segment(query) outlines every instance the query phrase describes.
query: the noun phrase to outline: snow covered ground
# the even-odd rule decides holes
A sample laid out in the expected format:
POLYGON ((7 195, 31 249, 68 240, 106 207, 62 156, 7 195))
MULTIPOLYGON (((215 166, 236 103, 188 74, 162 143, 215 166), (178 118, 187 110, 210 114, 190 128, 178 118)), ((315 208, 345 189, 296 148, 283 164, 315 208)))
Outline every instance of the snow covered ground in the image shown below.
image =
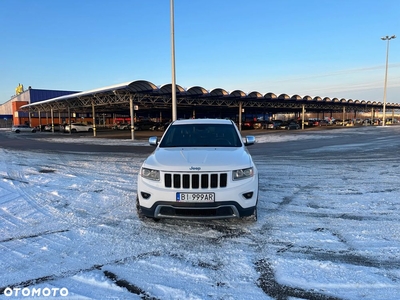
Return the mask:
MULTIPOLYGON (((49 153, 0 149, 0 299, 27 299, 34 295, 36 299, 320 299, 400 299, 400 189, 399 182, 400 160, 400 127, 375 128, 371 127, 290 134, 285 132, 258 136, 253 157, 260 171, 260 192, 258 221, 230 220, 209 221, 139 220, 135 208, 137 172, 145 154, 130 153, 76 153, 53 151, 49 153), (328 141, 324 147, 300 147, 314 141, 328 141), (259 154, 273 145, 283 150, 268 155, 259 154), (288 147, 299 147, 299 151, 286 151, 288 147)), ((143 141, 100 140, 87 137, 68 141, 77 143, 126 144, 144 145, 143 141)), ((47 142, 60 142, 65 139, 54 137, 47 142)))

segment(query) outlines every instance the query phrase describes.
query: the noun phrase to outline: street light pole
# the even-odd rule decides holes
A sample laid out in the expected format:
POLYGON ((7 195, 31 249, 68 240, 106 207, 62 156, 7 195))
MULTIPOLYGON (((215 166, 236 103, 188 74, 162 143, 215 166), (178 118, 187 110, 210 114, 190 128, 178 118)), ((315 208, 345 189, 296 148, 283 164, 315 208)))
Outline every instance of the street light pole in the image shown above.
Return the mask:
POLYGON ((171 54, 172 74, 172 121, 175 121, 177 118, 177 110, 176 89, 176 85, 175 64, 175 54, 174 23, 174 0, 170 0, 170 19, 171 25, 170 23, 171 31, 171 54))
POLYGON ((382 126, 385 126, 386 122, 386 103, 387 85, 387 81, 388 65, 389 47, 389 42, 392 38, 393 39, 397 37, 394 35, 390 37, 388 36, 380 38, 383 40, 387 40, 387 44, 386 63, 385 79, 384 86, 384 96, 383 111, 383 115, 382 126))

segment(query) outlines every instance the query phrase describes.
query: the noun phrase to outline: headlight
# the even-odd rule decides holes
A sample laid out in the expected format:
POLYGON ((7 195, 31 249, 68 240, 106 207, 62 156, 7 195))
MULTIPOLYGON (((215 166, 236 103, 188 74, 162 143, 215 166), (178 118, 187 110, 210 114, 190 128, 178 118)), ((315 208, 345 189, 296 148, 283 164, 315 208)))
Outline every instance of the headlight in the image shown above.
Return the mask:
POLYGON ((141 170, 141 176, 148 179, 156 181, 159 181, 160 179, 160 171, 151 169, 143 168, 141 170))
POLYGON ((239 180, 251 177, 255 174, 254 173, 253 167, 251 167, 249 168, 236 170, 232 171, 232 176, 233 180, 239 180))

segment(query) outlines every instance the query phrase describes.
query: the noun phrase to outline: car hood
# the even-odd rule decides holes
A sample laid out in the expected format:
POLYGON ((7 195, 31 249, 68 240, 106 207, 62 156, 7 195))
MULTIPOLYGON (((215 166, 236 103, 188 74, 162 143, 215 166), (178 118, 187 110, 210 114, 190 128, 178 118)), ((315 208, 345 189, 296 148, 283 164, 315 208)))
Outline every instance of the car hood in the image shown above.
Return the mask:
POLYGON ((249 167, 253 165, 251 157, 247 150, 242 148, 162 148, 157 148, 146 160, 143 165, 145 168, 153 168, 165 171, 225 171, 249 167))

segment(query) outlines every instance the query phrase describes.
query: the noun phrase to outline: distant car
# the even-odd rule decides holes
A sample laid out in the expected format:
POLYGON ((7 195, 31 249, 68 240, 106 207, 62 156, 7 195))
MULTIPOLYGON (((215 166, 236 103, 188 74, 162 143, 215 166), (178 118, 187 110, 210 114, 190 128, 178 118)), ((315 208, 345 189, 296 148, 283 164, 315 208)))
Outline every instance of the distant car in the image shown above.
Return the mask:
POLYGON ((241 127, 242 130, 247 130, 254 129, 253 124, 254 126, 254 121, 252 121, 246 120, 248 121, 243 121, 241 127))
POLYGON ((371 119, 364 119, 362 123, 362 125, 367 126, 372 125, 372 123, 371 119))
POLYGON ((319 126, 321 121, 322 120, 313 120, 312 122, 312 126, 319 126))
POLYGON ((382 122, 380 119, 376 119, 376 118, 372 120, 372 124, 375 125, 381 125, 381 121, 382 122))
POLYGON ((154 128, 151 128, 151 130, 159 131, 163 131, 168 127, 169 123, 167 123, 157 122, 156 124, 155 122, 154 128))
POLYGON ((268 123, 268 121, 257 121, 253 123, 253 128, 256 129, 265 129, 268 123))
POLYGON ((73 133, 78 132, 93 132, 93 126, 91 125, 86 124, 82 123, 72 123, 71 125, 67 124, 64 129, 65 132, 69 132, 73 133))
POLYGON ((312 127, 316 125, 314 125, 315 121, 316 120, 306 120, 305 119, 304 126, 308 127, 312 127))
POLYGON ((398 122, 398 120, 396 119, 388 118, 390 119, 386 119, 385 122, 387 124, 397 124, 398 122))
POLYGON ((339 126, 343 126, 343 120, 340 119, 336 119, 334 122, 335 125, 339 126))
POLYGON ((354 126, 354 124, 353 120, 349 119, 346 119, 345 122, 345 126, 354 126))
POLYGON ((283 122, 282 120, 274 120, 268 123, 266 128, 269 129, 278 129, 279 127, 283 122))
POLYGON ((144 130, 142 131, 151 130, 155 130, 156 123, 152 121, 146 120, 141 120, 143 121, 136 122, 135 125, 135 130, 144 130))
POLYGON ((285 122, 280 125, 279 124, 279 129, 281 129, 292 130, 292 129, 296 130, 300 128, 300 125, 298 123, 294 122, 285 122))
POLYGON ((328 126, 331 124, 326 120, 320 120, 319 122, 319 126, 328 126))
POLYGON ((122 123, 118 125, 117 128, 119 130, 130 130, 131 128, 131 124, 129 123, 122 123))
POLYGON ((34 133, 36 132, 36 128, 33 128, 28 125, 13 125, 11 130, 13 130, 11 131, 16 133, 25 132, 30 132, 34 133))
MULTIPOLYGON (((58 124, 54 124, 54 131, 61 131, 63 127, 62 125, 58 124)), ((52 131, 52 124, 48 124, 44 126, 44 131, 52 131)))

